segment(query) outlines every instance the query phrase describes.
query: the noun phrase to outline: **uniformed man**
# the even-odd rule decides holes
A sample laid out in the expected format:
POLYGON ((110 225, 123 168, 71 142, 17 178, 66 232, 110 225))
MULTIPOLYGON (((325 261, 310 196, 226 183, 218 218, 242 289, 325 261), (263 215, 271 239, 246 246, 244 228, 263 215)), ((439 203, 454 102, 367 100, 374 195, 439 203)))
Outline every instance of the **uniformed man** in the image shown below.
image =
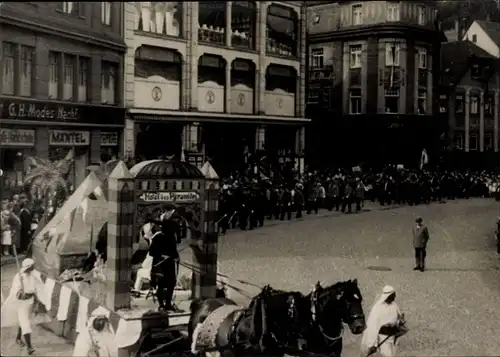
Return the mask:
POLYGON ((424 273, 425 267, 426 252, 426 248, 429 238, 430 238, 428 228, 423 224, 423 220, 420 216, 415 219, 416 225, 412 230, 413 236, 413 244, 415 252, 415 260, 416 264, 415 265, 414 270, 419 270, 424 273))
POLYGON ((172 303, 173 294, 176 284, 177 274, 176 263, 179 258, 179 254, 177 250, 177 238, 176 236, 179 232, 180 227, 178 222, 174 218, 175 210, 171 209, 162 215, 161 220, 151 222, 154 224, 153 229, 154 233, 161 232, 156 234, 152 240, 149 252, 153 259, 151 273, 151 284, 157 288, 156 294, 158 301, 160 310, 177 310, 172 303))

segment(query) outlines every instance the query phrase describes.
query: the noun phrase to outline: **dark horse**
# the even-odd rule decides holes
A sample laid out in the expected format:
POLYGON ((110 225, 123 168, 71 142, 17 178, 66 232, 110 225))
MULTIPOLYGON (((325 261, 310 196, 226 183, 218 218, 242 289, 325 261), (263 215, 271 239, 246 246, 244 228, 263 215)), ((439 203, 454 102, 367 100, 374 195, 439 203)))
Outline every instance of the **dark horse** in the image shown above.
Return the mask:
POLYGON ((356 279, 337 283, 333 285, 323 288, 318 281, 312 292, 305 297, 309 302, 311 312, 311 317, 309 329, 305 336, 306 344, 304 350, 311 353, 326 356, 341 356, 342 348, 342 343, 343 323, 347 324, 353 334, 360 334, 365 330, 366 326, 365 318, 362 306, 362 297, 356 279))
POLYGON ((191 315, 188 327, 189 338, 193 346, 197 343, 196 354, 211 351, 219 351, 222 356, 282 355, 288 351, 297 351, 299 347, 298 339, 303 338, 310 316, 309 307, 301 292, 290 292, 275 290, 269 287, 265 287, 260 294, 254 297, 247 308, 240 307, 232 300, 225 298, 215 298, 200 300, 196 300, 191 303, 191 315), (199 334, 205 335, 208 330, 212 330, 213 337, 199 344, 200 340, 199 334), (224 311, 221 318, 213 317, 224 311), (197 339, 193 345, 193 338, 197 339))

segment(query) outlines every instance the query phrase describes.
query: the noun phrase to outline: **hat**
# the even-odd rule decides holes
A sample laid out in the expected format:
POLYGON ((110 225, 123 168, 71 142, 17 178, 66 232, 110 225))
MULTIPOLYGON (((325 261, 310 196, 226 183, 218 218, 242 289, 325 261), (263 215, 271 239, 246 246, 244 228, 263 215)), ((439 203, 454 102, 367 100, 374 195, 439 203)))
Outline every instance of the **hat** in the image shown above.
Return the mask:
POLYGON ((34 266, 35 263, 33 259, 29 258, 27 258, 23 260, 21 266, 21 272, 24 272, 30 268, 34 266))
POLYGON ((422 216, 421 218, 420 216, 416 218, 415 221, 415 222, 420 223, 423 221, 422 216))
POLYGON ((395 293, 395 289, 391 286, 388 285, 384 286, 383 290, 383 294, 387 296, 391 295, 391 294, 395 293))

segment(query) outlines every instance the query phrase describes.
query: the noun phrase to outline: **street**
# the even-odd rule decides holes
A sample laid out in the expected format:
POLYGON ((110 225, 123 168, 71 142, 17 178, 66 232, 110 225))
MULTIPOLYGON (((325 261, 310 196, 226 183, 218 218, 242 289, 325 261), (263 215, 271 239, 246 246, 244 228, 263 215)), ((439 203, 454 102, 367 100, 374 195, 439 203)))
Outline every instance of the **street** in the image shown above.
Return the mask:
MULTIPOLYGON (((410 332, 401 338, 398 350, 400 356, 497 356, 500 349, 498 334, 500 330, 500 260, 494 248, 494 222, 500 211, 500 203, 490 199, 473 199, 437 204, 382 209, 377 205, 370 203, 366 207, 371 211, 359 214, 343 215, 321 211, 317 217, 307 217, 301 221, 273 222, 252 232, 235 230, 226 236, 220 236, 219 255, 219 271, 230 276, 261 285, 269 284, 277 289, 298 290, 307 293, 318 280, 327 285, 343 280, 357 278, 363 295, 365 314, 369 313, 370 308, 384 285, 389 284, 396 288, 398 305, 405 314, 410 332), (428 247, 427 270, 423 272, 413 271, 414 264, 411 231, 416 216, 422 216, 429 229, 431 236, 428 247)), ((37 327, 34 333, 34 346, 44 349, 36 355, 63 355, 63 351, 72 351, 60 339, 37 327)), ((360 336, 353 336, 346 328, 343 357, 359 357, 360 336)), ((16 266, 2 267, 2 290, 6 295, 16 266)), ((13 335, 2 333, 2 346, 13 345, 13 335)), ((258 289, 231 282, 255 296, 258 289)), ((247 303, 237 292, 232 292, 230 297, 242 303, 247 303)), ((181 253, 183 260, 192 260, 188 249, 181 253)))

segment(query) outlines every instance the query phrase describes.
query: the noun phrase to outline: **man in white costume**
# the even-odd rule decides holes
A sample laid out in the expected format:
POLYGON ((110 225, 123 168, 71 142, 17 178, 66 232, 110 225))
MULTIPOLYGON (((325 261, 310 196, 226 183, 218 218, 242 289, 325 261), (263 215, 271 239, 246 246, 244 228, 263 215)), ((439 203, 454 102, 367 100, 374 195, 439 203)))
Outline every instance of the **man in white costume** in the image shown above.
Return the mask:
POLYGON ((115 340, 115 332, 108 318, 109 312, 102 307, 98 307, 90 316, 86 324, 79 333, 75 342, 73 353, 73 357, 85 357, 89 356, 106 357, 113 357, 118 355, 118 349, 115 340))
POLYGON ((367 327, 363 334, 362 343, 362 357, 365 357, 378 351, 382 357, 394 357, 396 353, 397 338, 398 338, 407 332, 404 321, 404 317, 395 301, 396 294, 394 288, 388 285, 383 288, 382 294, 373 306, 367 321, 367 327))
POLYGON ((37 312, 35 303, 40 304, 45 298, 43 288, 43 284, 39 278, 34 273, 34 260, 27 258, 23 260, 19 273, 14 276, 10 293, 8 297, 2 306, 2 327, 15 326, 17 321, 18 330, 15 342, 23 347, 27 346, 28 354, 32 354, 36 351, 31 342, 32 326, 32 322, 29 317, 33 317, 32 312, 37 312))

